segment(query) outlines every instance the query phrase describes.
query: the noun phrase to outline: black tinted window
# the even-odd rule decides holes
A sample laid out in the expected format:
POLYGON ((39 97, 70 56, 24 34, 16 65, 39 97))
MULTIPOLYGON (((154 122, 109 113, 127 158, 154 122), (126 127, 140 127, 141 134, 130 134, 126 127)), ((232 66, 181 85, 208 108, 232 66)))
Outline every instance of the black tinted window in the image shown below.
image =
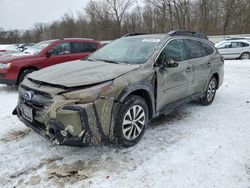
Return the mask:
POLYGON ((250 45, 247 43, 242 43, 242 47, 248 47, 250 45))
POLYGON ((86 42, 74 42, 72 43, 73 53, 82 53, 89 52, 93 52, 95 51, 97 47, 96 43, 86 42))
POLYGON ((171 59, 180 62, 178 61, 183 61, 187 59, 186 51, 185 49, 184 42, 185 41, 177 39, 179 40, 173 40, 169 42, 163 50, 159 57, 158 62, 159 63, 160 63, 167 59, 171 59))
POLYGON ((199 58, 204 56, 205 54, 205 53, 202 47, 201 42, 193 40, 186 39, 185 42, 186 42, 186 46, 188 51, 187 53, 188 53, 190 59, 199 58))
POLYGON ((214 53, 214 49, 209 45, 203 42, 202 41, 202 46, 206 54, 206 55, 210 55, 214 53))
POLYGON ((66 42, 59 44, 54 47, 53 47, 52 51, 52 55, 59 55, 70 54, 71 52, 71 47, 70 43, 66 42))
POLYGON ((88 49, 92 52, 96 51, 97 49, 97 44, 92 42, 87 42, 89 43, 86 43, 88 49))

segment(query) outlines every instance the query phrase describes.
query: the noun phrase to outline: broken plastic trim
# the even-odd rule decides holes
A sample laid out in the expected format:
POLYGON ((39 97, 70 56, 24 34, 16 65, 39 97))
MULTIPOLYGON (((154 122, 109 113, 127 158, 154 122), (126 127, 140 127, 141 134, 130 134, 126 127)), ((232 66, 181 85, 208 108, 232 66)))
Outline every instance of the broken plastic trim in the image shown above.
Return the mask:
POLYGON ((73 87, 68 87, 58 84, 52 84, 45 82, 40 81, 32 79, 33 78, 28 77, 28 81, 29 80, 34 83, 37 84, 46 86, 59 88, 64 90, 66 90, 57 94, 60 95, 64 93, 70 92, 76 90, 82 89, 86 89, 99 85, 104 83, 113 81, 115 79, 108 80, 101 82, 96 83, 88 85, 77 86, 73 87))

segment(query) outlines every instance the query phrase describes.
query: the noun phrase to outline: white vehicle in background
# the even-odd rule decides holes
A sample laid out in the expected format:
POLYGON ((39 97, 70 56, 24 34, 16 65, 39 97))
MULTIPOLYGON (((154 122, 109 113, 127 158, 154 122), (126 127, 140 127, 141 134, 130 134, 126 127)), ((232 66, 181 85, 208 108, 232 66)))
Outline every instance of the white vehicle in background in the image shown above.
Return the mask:
POLYGON ((16 46, 17 45, 0 45, 0 56, 8 55, 16 53, 19 53, 19 51, 16 46))
POLYGON ((215 46, 218 50, 221 55, 226 59, 250 59, 250 41, 245 39, 243 40, 239 39, 233 40, 228 40, 227 38, 227 40, 220 42, 216 44, 215 45, 215 46))

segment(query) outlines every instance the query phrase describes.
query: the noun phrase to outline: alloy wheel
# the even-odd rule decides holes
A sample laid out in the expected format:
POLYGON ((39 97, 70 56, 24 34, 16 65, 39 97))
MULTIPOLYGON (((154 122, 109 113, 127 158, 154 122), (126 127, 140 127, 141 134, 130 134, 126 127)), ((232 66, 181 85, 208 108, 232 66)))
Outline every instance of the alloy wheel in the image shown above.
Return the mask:
POLYGON ((241 59, 250 59, 250 54, 248 53, 244 53, 243 55, 242 53, 241 59))
POLYGON ((207 99, 209 102, 212 101, 215 95, 216 89, 216 81, 213 79, 212 79, 209 84, 207 92, 207 99))
POLYGON ((122 129, 124 137, 129 140, 133 140, 137 138, 141 133, 145 125, 145 111, 142 107, 138 105, 134 105, 127 111, 124 117, 123 122, 122 129))

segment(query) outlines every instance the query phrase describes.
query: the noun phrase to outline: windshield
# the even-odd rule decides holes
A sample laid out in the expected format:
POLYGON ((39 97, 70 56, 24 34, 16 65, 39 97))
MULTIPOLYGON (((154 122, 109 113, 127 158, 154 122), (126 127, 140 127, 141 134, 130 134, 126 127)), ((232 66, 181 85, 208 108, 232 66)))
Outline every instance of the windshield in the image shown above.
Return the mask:
POLYGON ((40 42, 34 45, 23 51, 23 53, 28 54, 36 55, 39 54, 39 53, 53 42, 56 40, 49 40, 51 41, 46 41, 40 42))
POLYGON ((107 45, 96 52, 89 56, 88 60, 96 60, 105 61, 111 63, 117 63, 136 64, 141 64, 146 62, 152 54, 153 53, 156 46, 160 41, 160 39, 145 38, 139 37, 126 37, 117 40, 107 45))

